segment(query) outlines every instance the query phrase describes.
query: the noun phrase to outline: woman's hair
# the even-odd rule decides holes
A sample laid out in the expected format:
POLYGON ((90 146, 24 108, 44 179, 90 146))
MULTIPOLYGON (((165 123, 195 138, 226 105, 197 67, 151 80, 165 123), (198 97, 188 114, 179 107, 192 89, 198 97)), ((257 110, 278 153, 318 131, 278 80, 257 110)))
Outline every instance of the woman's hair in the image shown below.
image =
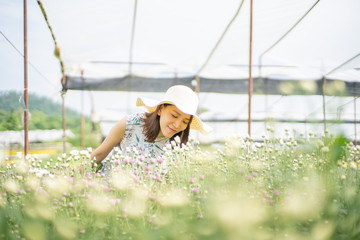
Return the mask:
MULTIPOLYGON (((153 143, 157 137, 160 131, 160 117, 158 114, 159 109, 160 110, 161 106, 167 107, 168 106, 172 104, 161 104, 163 105, 158 105, 155 111, 151 113, 146 113, 146 117, 144 119, 145 124, 144 124, 143 128, 143 132, 146 138, 146 141, 149 142, 153 143)), ((171 136, 170 141, 173 141, 176 136, 179 136, 181 144, 185 144, 187 143, 190 130, 190 126, 193 116, 191 116, 188 124, 185 130, 182 131, 177 133, 172 137, 171 136)))

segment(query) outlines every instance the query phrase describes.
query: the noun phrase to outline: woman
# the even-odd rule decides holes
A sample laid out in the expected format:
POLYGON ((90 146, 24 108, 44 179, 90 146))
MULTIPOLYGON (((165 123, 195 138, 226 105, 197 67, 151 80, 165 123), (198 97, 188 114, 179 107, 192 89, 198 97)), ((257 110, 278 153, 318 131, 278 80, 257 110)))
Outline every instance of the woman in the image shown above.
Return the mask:
POLYGON ((145 156, 150 156, 154 158, 160 157, 163 153, 163 147, 171 141, 178 135, 182 144, 187 143, 190 129, 198 130, 204 134, 210 133, 211 129, 208 125, 204 124, 196 114, 198 106, 198 98, 195 92, 183 85, 176 85, 169 88, 165 94, 164 98, 160 101, 146 98, 138 98, 136 105, 146 107, 149 113, 136 113, 122 119, 113 127, 101 145, 97 149, 92 152, 91 157, 98 164, 106 158, 110 152, 115 146, 119 145, 121 151, 126 154, 127 149, 136 149, 137 152, 145 156))

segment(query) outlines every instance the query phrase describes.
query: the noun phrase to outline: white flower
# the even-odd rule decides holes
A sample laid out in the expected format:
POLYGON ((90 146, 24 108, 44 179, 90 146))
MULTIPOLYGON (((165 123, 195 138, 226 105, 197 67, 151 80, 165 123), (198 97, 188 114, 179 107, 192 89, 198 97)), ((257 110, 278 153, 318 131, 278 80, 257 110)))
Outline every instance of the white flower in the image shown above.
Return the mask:
POLYGON ((74 156, 79 154, 79 151, 77 150, 72 150, 70 153, 70 155, 74 156))
POLYGON ((179 136, 176 136, 174 139, 177 144, 180 144, 181 142, 181 140, 179 136))
POLYGON ((321 148, 321 151, 326 153, 329 152, 329 147, 327 146, 325 146, 321 148))
POLYGON ((3 188, 8 192, 13 193, 17 193, 18 189, 19 191, 19 186, 17 182, 11 179, 9 179, 3 184, 3 188))

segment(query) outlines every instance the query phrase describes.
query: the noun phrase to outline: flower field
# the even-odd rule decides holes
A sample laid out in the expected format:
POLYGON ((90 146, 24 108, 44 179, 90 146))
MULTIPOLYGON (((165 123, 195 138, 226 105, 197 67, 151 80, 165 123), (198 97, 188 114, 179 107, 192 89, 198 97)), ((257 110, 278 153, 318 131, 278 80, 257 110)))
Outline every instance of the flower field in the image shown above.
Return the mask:
POLYGON ((0 164, 0 239, 28 239, 32 240, 51 239, 212 239, 360 239, 360 220, 359 167, 360 148, 340 137, 309 135, 305 136, 287 131, 287 138, 275 137, 270 129, 263 136, 263 141, 255 142, 249 138, 233 138, 217 148, 202 149, 194 140, 181 148, 174 142, 166 148, 164 158, 154 159, 144 156, 138 156, 135 149, 129 149, 125 157, 116 148, 110 160, 112 168, 96 173, 89 159, 91 149, 58 156, 57 159, 41 160, 34 156, 28 156, 26 160, 0 164))

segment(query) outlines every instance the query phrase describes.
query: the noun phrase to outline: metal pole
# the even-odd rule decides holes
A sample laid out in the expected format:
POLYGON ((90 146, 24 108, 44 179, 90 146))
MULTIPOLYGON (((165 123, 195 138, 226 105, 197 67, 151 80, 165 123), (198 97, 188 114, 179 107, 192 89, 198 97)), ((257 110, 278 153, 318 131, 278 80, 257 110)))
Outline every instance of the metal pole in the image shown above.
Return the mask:
POLYGON ((28 67, 27 69, 28 64, 27 45, 27 0, 24 0, 24 100, 25 104, 24 115, 24 153, 25 157, 26 157, 29 151, 28 132, 28 81, 28 67))
POLYGON ((326 137, 326 110, 325 93, 326 83, 326 79, 324 76, 322 79, 322 92, 323 108, 323 116, 324 130, 324 134, 326 137))
POLYGON ((93 137, 95 128, 95 122, 93 121, 95 112, 94 107, 94 102, 92 93, 90 90, 89 95, 90 95, 91 111, 91 121, 90 138, 90 147, 93 147, 94 145, 93 137))
MULTIPOLYGON (((61 95, 62 99, 62 115, 63 131, 63 153, 66 153, 66 118, 65 101, 65 95, 66 91, 64 90, 63 90, 61 95)), ((63 76, 62 83, 64 87, 66 79, 64 74, 63 76)))
MULTIPOLYGON (((82 87, 81 98, 81 148, 84 149, 85 149, 84 137, 85 133, 85 126, 84 109, 84 87, 82 87)), ((84 71, 82 69, 81 72, 82 84, 84 84, 85 80, 83 75, 84 73, 84 71)))
POLYGON ((252 70, 252 35, 253 13, 253 0, 251 0, 250 3, 250 32, 249 51, 249 76, 248 95, 249 100, 248 111, 248 135, 251 136, 251 103, 253 87, 252 70))
POLYGON ((356 124, 357 126, 356 111, 356 101, 357 97, 355 95, 354 97, 354 130, 355 136, 354 134, 355 142, 355 146, 357 146, 357 128, 356 124))

